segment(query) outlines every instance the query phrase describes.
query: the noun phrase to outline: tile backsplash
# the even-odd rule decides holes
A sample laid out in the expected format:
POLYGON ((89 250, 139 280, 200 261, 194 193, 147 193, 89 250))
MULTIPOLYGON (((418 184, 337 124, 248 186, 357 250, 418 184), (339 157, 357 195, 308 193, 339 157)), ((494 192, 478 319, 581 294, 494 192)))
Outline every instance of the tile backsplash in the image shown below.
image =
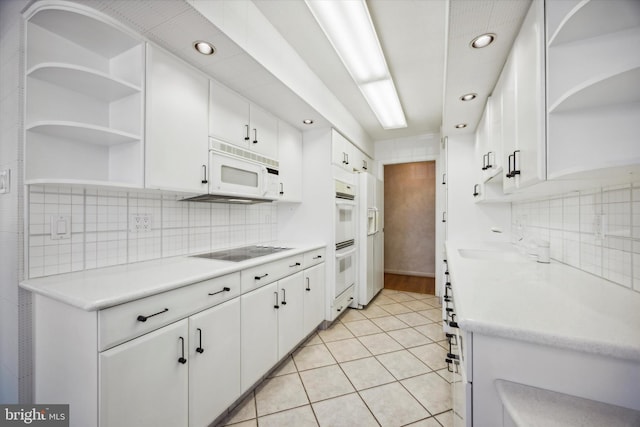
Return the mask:
POLYGON ((28 277, 32 278, 115 265, 202 252, 230 247, 277 241, 277 207, 273 204, 240 205, 187 202, 178 201, 182 196, 173 193, 111 190, 53 185, 30 185, 28 189, 29 202, 28 243, 28 277), (51 239, 51 217, 65 217, 71 235, 64 239, 51 239), (149 227, 136 231, 136 218, 149 218, 149 227))
POLYGON ((512 235, 515 242, 519 241, 533 251, 536 244, 543 240, 550 241, 551 258, 640 292, 640 182, 630 185, 576 192, 541 200, 512 203, 512 235))

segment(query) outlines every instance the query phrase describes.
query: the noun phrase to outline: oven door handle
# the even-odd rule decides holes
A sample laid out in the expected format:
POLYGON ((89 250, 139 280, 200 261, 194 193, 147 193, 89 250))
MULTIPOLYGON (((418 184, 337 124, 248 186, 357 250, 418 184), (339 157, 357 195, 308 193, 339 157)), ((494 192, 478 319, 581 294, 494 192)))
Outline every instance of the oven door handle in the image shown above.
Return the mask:
POLYGON ((350 249, 350 250, 340 254, 336 253, 336 259, 340 259, 350 255, 356 252, 356 248, 352 248, 354 249, 350 249))
POLYGON ((354 207, 356 206, 356 202, 354 201, 336 201, 336 205, 339 206, 347 206, 354 207))

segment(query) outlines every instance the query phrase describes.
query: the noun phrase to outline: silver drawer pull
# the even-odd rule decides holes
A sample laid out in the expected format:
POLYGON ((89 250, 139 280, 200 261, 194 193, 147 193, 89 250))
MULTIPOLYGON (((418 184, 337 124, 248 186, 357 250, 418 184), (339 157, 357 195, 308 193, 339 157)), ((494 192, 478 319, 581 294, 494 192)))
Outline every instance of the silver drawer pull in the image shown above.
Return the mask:
POLYGON ((163 310, 158 312, 147 316, 141 315, 140 314, 137 318, 138 321, 142 322, 146 322, 148 318, 164 313, 169 311, 168 307, 163 310))
POLYGON ((208 293, 209 296, 212 296, 223 292, 227 292, 231 290, 230 289, 229 287, 223 287, 223 289, 219 291, 212 293, 208 293))
POLYGON ((301 263, 297 262, 295 264, 288 266, 291 268, 296 267, 301 265, 301 263))

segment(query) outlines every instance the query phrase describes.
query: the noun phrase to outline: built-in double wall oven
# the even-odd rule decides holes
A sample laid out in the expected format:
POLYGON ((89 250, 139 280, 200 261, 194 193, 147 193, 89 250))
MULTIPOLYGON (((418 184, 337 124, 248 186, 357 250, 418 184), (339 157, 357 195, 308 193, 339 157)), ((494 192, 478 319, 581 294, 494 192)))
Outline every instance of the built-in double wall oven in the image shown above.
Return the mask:
POLYGON ((356 228, 357 206, 355 200, 355 186, 339 180, 335 180, 336 207, 335 212, 336 269, 336 297, 338 296, 348 288, 355 283, 356 253, 355 239, 356 233, 356 228))

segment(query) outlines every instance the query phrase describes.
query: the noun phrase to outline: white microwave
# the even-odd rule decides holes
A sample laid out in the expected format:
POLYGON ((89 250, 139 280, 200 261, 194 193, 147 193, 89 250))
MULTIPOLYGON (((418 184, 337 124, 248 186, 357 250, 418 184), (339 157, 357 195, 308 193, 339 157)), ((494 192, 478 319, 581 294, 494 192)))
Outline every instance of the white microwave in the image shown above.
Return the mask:
POLYGON ((209 150, 209 194, 249 199, 269 201, 276 200, 279 196, 279 172, 277 168, 214 150, 209 150))

